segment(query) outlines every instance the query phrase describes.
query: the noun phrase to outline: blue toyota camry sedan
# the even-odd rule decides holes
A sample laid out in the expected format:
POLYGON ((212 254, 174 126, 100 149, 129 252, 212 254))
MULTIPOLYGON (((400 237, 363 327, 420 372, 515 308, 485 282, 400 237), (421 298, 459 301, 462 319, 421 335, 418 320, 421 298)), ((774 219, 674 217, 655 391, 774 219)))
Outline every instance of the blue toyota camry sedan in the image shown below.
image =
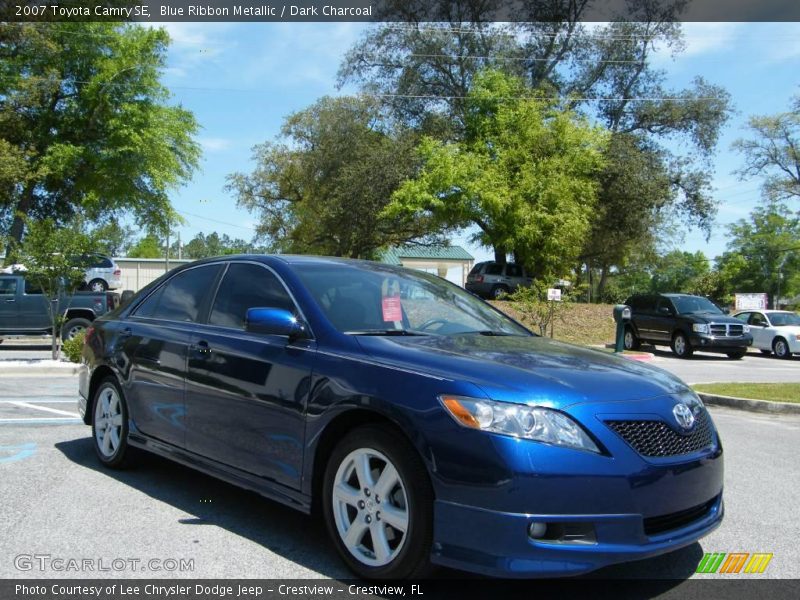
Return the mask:
POLYGON ((95 321, 87 333, 80 379, 80 408, 102 464, 116 469, 131 461, 133 449, 146 449, 303 511, 320 511, 339 555, 357 575, 369 578, 422 577, 436 564, 497 576, 531 577, 580 574, 614 563, 654 556, 691 544, 717 527, 723 518, 723 450, 712 419, 697 396, 677 377, 637 362, 539 337, 463 289, 429 274, 369 262, 303 256, 238 256, 204 260, 175 269, 140 291, 128 304, 95 321))

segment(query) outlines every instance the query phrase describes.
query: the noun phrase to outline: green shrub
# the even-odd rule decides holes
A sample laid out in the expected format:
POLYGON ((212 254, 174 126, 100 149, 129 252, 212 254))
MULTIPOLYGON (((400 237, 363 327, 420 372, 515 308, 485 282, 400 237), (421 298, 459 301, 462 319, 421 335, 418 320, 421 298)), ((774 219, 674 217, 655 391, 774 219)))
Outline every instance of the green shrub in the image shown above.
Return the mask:
POLYGON ((79 363, 81 359, 81 354, 85 336, 85 331, 81 331, 72 338, 63 342, 62 347, 63 353, 70 362, 79 363))

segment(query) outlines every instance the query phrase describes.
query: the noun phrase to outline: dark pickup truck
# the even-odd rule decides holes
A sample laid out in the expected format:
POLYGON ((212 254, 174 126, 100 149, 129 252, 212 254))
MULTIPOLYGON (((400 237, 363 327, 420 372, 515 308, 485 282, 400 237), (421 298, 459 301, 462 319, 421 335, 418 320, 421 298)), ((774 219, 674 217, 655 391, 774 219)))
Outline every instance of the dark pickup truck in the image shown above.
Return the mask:
MULTIPOLYGON (((50 334, 52 326, 46 297, 21 275, 15 274, 8 275, 0 274, 0 339, 7 336, 50 334)), ((70 296, 63 293, 59 299, 59 309, 65 317, 60 331, 62 339, 70 339, 89 326, 94 319, 114 309, 119 303, 119 295, 109 292, 78 292, 70 296)))

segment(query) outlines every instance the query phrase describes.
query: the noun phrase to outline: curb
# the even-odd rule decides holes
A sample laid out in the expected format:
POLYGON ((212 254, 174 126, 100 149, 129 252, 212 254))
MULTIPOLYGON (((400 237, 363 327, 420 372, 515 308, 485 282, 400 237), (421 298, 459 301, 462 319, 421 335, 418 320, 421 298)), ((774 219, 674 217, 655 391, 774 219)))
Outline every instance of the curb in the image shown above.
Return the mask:
POLYGON ((759 400, 717 395, 700 392, 697 393, 704 403, 714 406, 722 406, 747 411, 774 414, 793 414, 800 415, 800 404, 759 400))
POLYGON ((622 353, 621 355, 625 358, 632 360, 643 362, 647 362, 651 361, 655 359, 655 355, 653 353, 645 352, 640 352, 636 354, 628 354, 622 353))
POLYGON ((0 364, 0 376, 49 375, 74 375, 79 373, 80 365, 76 364, 65 363, 64 367, 45 366, 33 364, 26 366, 22 366, 4 367, 0 364))

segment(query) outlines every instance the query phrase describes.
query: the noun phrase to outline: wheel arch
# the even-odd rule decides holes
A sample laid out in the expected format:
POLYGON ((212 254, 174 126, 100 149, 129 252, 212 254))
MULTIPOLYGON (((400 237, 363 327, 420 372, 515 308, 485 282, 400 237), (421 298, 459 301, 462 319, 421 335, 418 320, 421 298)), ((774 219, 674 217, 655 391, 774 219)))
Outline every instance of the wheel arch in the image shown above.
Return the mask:
POLYGON ((387 427, 402 437, 413 448, 419 453, 423 463, 428 462, 420 451, 418 445, 401 425, 396 420, 377 410, 361 408, 350 408, 333 417, 320 433, 312 451, 312 463, 310 467, 310 473, 311 483, 310 488, 312 513, 320 515, 324 475, 327 462, 324 457, 329 456, 338 442, 349 432, 356 428, 366 425, 381 425, 387 427))
POLYGON ((94 397, 101 382, 110 376, 113 376, 119 384, 119 379, 115 371, 107 365, 100 365, 93 370, 91 377, 89 387, 86 410, 84 417, 84 423, 88 425, 92 425, 94 409, 94 397))
POLYGON ((83 309, 79 308, 73 309, 71 308, 66 310, 64 316, 66 320, 77 318, 81 318, 86 319, 91 322, 96 318, 95 314, 92 310, 88 309, 83 309))

